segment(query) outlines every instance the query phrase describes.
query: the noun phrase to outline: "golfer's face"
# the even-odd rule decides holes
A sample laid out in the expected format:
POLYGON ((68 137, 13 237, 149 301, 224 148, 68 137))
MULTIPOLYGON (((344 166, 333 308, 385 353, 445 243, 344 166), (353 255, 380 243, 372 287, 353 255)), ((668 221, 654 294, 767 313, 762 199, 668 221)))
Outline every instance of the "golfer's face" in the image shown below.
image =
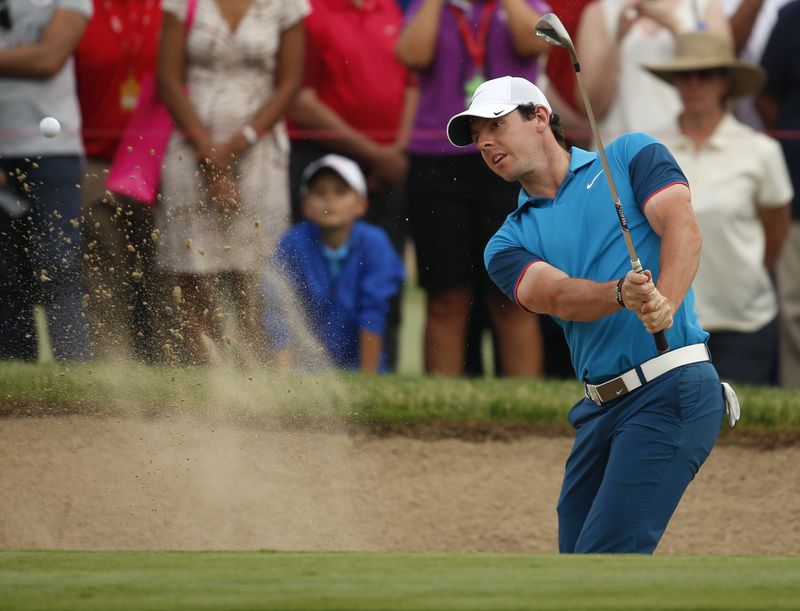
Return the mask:
POLYGON ((533 169, 532 158, 535 153, 535 139, 531 137, 533 121, 525 121, 517 110, 506 115, 495 118, 474 118, 471 123, 471 130, 472 140, 478 148, 485 162, 490 169, 505 180, 511 182, 518 180, 521 176, 533 169))

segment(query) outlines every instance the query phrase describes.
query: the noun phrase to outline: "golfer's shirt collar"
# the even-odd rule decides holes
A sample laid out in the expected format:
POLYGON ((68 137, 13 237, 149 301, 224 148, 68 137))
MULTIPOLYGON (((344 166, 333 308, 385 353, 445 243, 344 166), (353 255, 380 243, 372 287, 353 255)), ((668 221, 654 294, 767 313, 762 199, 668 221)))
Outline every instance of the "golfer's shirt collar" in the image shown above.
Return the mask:
MULTIPOLYGON (((556 197, 562 192, 566 186, 574 177, 579 170, 593 163, 598 157, 597 153, 584 150, 573 146, 570 151, 570 162, 567 174, 559 187, 556 197)), ((555 198, 546 198, 528 195, 524 188, 521 188, 518 197, 518 206, 513 215, 517 215, 525 208, 530 205, 540 207, 545 207, 552 206, 555 198)))

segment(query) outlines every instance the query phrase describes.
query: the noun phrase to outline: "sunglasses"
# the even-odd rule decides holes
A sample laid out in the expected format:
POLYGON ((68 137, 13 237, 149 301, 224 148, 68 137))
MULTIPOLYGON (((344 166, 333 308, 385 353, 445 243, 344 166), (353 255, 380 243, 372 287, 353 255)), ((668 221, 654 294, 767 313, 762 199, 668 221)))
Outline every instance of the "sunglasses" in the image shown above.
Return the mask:
POLYGON ((676 80, 689 80, 695 78, 704 81, 709 80, 717 76, 722 76, 727 73, 724 69, 716 68, 709 69, 701 69, 673 72, 672 77, 676 80))

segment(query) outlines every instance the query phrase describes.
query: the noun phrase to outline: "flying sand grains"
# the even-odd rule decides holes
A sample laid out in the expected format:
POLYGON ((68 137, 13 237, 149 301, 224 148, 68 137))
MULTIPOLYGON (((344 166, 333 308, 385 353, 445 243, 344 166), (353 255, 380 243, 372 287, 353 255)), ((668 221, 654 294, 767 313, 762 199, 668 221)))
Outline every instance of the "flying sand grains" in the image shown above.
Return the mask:
POLYGON ((182 300, 182 290, 180 286, 173 286, 172 296, 176 303, 180 304, 182 300))
POLYGON ((193 239, 187 239, 185 244, 187 249, 191 250, 193 241, 191 240, 193 239))

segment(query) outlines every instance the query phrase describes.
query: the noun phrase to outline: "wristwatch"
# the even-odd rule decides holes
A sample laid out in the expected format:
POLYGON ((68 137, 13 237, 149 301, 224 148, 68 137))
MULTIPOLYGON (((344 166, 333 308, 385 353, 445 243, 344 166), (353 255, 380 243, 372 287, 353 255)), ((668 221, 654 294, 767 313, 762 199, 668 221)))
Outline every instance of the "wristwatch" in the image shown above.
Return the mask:
POLYGON ((240 129, 241 133, 250 146, 256 144, 259 138, 257 133, 251 125, 247 124, 240 129))

